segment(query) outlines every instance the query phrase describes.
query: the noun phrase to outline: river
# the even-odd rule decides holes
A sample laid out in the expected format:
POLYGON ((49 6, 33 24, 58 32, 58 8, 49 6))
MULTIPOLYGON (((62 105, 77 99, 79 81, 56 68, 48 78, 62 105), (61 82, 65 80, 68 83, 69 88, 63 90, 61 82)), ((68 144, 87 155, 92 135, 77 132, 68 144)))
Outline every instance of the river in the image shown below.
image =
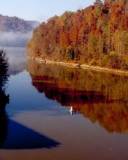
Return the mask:
POLYGON ((128 146, 128 77, 118 76, 106 73, 101 73, 79 69, 68 68, 63 66, 42 64, 32 61, 26 61, 26 52, 24 48, 6 48, 6 52, 9 64, 6 83, 4 85, 4 89, 1 89, 1 96, 6 97, 0 99, 0 105, 5 107, 5 110, 0 112, 1 116, 0 121, 0 160, 12 160, 16 159, 21 160, 25 159, 30 160, 90 160, 98 159, 101 160, 123 160, 128 159, 128 154, 127 150, 128 146))

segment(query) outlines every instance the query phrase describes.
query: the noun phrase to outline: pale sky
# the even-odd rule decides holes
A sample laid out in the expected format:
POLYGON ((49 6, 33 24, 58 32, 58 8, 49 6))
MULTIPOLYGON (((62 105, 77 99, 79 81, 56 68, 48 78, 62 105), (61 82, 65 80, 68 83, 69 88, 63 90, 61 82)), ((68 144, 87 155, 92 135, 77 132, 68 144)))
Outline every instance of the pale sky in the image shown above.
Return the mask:
POLYGON ((0 14, 11 16, 15 16, 26 19, 27 20, 35 20, 42 21, 46 20, 50 17, 55 15, 59 15, 63 13, 63 12, 67 10, 74 11, 78 9, 84 8, 89 5, 94 3, 95 0, 1 0, 0 5, 0 14))

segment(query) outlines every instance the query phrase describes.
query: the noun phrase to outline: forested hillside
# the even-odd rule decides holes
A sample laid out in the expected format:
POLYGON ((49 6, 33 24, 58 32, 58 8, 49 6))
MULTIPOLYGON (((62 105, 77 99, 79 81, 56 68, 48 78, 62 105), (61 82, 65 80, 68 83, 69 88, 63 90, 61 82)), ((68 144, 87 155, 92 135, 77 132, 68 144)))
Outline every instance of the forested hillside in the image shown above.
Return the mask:
POLYGON ((55 16, 48 20, 47 23, 43 23, 37 28, 35 30, 33 34, 33 38, 31 40, 28 45, 29 51, 29 55, 35 57, 41 57, 42 59, 46 59, 58 61, 75 62, 82 64, 85 63, 91 65, 96 65, 120 69, 128 69, 128 0, 107 0, 103 1, 97 0, 93 5, 81 10, 79 10, 76 12, 66 12, 61 16, 55 16))
POLYGON ((0 15, 0 32, 17 32, 26 33, 32 31, 35 26, 37 26, 37 24, 40 24, 38 22, 34 21, 28 21, 21 19, 17 17, 12 17, 0 15))

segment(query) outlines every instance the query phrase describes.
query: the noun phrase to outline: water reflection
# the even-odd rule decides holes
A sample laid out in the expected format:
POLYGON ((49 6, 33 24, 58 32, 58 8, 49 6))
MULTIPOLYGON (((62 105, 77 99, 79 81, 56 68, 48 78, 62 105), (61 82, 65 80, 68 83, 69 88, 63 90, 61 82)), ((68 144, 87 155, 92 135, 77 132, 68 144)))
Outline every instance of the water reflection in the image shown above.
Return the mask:
POLYGON ((28 69, 32 78, 32 84, 36 87, 39 92, 43 93, 50 99, 55 100, 63 106, 68 107, 71 114, 77 113, 78 112, 82 114, 86 117, 90 119, 93 123, 97 122, 109 132, 114 132, 123 133, 128 131, 128 78, 126 77, 117 76, 110 74, 96 73, 78 69, 73 69, 55 65, 50 65, 40 64, 30 61, 28 63, 28 69))
POLYGON ((8 118, 6 113, 4 109, 1 113, 0 111, 0 149, 2 147, 6 139, 8 130, 8 118))
POLYGON ((6 106, 9 102, 9 94, 8 96, 5 92, 6 87, 5 87, 8 80, 8 63, 4 52, 2 51, 0 51, 0 148, 3 149, 30 149, 45 148, 52 149, 50 148, 57 147, 59 144, 60 143, 47 136, 41 134, 25 126, 14 121, 9 119, 7 113, 6 115, 6 110, 5 108, 6 106))
POLYGON ((19 47, 5 47, 6 49, 6 55, 8 59, 9 66, 8 71, 9 75, 15 75, 25 70, 26 60, 26 53, 25 48, 19 47))
MULTIPOLYGON (((3 136, 7 135, 6 136, 3 140, 1 134, 0 137, 1 138, 3 143, 0 143, 0 148, 3 149, 35 149, 44 148, 51 149, 58 146, 60 143, 45 135, 43 135, 23 125, 11 120, 8 120, 8 123, 2 125, 5 126, 7 129, 5 133, 4 134, 2 129, 3 136)), ((1 124, 3 122, 1 121, 0 121, 1 124)))
POLYGON ((12 120, 8 119, 6 112, 2 112, 1 114, 0 112, 0 149, 35 149, 44 148, 51 149, 58 146, 60 143, 47 136, 41 134, 27 127, 12 120))
POLYGON ((8 121, 8 120, 5 109, 6 106, 9 102, 9 95, 6 95, 5 90, 5 85, 8 79, 8 64, 4 51, 1 50, 0 53, 0 146, 3 145, 3 144, 5 140, 7 135, 8 121))

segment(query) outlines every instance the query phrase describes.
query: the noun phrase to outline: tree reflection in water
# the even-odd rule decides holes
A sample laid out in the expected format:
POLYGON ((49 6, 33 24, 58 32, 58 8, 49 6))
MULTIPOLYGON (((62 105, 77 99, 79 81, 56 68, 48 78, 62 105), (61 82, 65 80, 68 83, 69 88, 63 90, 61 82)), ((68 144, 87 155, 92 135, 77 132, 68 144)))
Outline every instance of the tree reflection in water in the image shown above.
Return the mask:
POLYGON ((1 50, 0 53, 0 148, 2 144, 3 145, 4 142, 6 138, 8 125, 8 120, 5 109, 6 106, 9 102, 9 95, 6 95, 5 90, 5 85, 8 80, 8 64, 4 51, 1 50))
POLYGON ((92 123, 96 123, 97 122, 109 132, 125 133, 128 129, 128 78, 124 76, 116 76, 111 74, 107 74, 95 73, 84 70, 77 69, 73 69, 56 65, 44 65, 30 61, 28 63, 28 69, 32 78, 32 82, 33 84, 39 92, 44 93, 47 98, 54 100, 58 102, 63 106, 70 107, 70 114, 78 112, 82 114, 87 118, 89 118, 92 123))
POLYGON ((5 91, 6 87, 5 87, 8 80, 8 65, 6 57, 4 52, 2 51, 0 51, 0 149, 31 149, 44 148, 51 149, 60 145, 60 143, 53 139, 45 135, 39 133, 27 127, 12 120, 8 119, 5 108, 6 106, 9 102, 9 95, 6 95, 5 91))

